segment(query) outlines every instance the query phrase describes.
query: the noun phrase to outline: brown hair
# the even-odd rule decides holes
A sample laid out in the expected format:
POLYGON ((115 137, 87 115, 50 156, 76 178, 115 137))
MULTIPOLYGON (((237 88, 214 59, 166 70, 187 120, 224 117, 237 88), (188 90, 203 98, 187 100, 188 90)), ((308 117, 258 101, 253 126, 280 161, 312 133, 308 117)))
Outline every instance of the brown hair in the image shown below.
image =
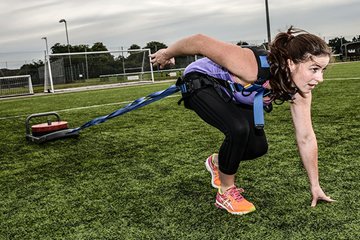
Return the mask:
POLYGON ((294 93, 299 92, 302 96, 302 92, 299 91, 293 83, 287 60, 292 60, 295 64, 309 60, 313 56, 320 56, 324 55, 331 56, 331 51, 326 42, 317 36, 300 29, 294 28, 292 25, 287 31, 277 34, 275 38, 269 46, 270 50, 269 57, 270 70, 272 77, 270 84, 273 93, 272 97, 281 101, 293 100, 294 93))

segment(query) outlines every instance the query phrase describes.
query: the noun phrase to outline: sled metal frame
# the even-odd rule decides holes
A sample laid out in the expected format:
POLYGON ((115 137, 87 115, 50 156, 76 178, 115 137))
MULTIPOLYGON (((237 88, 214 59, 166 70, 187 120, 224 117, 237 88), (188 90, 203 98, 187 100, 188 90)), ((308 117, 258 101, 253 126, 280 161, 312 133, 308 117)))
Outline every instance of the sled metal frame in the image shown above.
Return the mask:
POLYGON ((54 115, 57 119, 57 121, 61 121, 59 114, 55 112, 45 112, 47 113, 42 113, 32 114, 27 117, 25 122, 26 130, 26 139, 29 141, 37 143, 42 143, 58 139, 72 137, 76 137, 80 134, 79 133, 78 131, 73 132, 74 129, 67 129, 56 131, 40 136, 33 136, 32 132, 31 131, 30 121, 32 118, 48 116, 54 115))

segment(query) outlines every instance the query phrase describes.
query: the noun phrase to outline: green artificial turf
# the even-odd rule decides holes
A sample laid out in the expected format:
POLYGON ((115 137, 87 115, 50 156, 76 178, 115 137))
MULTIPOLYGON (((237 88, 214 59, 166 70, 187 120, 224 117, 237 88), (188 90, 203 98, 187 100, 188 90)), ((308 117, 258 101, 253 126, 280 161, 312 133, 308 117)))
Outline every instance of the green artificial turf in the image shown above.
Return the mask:
MULTIPOLYGON (((326 80, 314 90, 312 115, 319 146, 319 168, 321 184, 326 193, 338 201, 330 204, 320 202, 316 208, 310 208, 311 198, 307 177, 297 153, 288 103, 274 107, 273 113, 266 114, 266 131, 269 144, 268 154, 256 160, 241 163, 236 184, 245 189, 244 196, 256 206, 256 212, 242 216, 235 216, 214 207, 216 190, 210 186, 210 174, 205 170, 204 161, 208 155, 217 151, 223 139, 222 133, 204 123, 191 111, 177 105, 178 97, 171 97, 82 131, 78 138, 63 139, 39 145, 27 142, 25 138, 25 119, 27 115, 40 112, 56 111, 75 128, 93 118, 107 114, 123 106, 126 102, 165 88, 171 83, 93 91, 0 100, 0 239, 236 239, 360 239, 359 148, 359 116, 360 62, 330 65, 326 73, 326 80)), ((47 119, 38 119, 41 123, 47 119)))

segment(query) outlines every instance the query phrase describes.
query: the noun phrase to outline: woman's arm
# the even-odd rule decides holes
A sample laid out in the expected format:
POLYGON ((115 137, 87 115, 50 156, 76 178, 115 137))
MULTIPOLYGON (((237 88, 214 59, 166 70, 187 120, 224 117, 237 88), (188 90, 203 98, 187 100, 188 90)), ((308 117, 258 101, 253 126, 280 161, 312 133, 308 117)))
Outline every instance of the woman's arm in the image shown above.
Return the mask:
POLYGON ((151 62, 155 65, 159 65, 161 68, 174 62, 173 58, 176 56, 191 55, 202 55, 209 58, 213 61, 222 66, 241 79, 248 82, 255 81, 257 76, 257 63, 254 54, 250 49, 242 48, 234 44, 223 42, 201 34, 194 35, 184 38, 176 42, 167 48, 159 50, 159 51, 151 55, 151 62))
POLYGON ((318 165, 318 149, 317 140, 312 126, 311 115, 311 105, 312 97, 310 92, 303 97, 299 95, 301 94, 296 94, 295 98, 294 103, 291 104, 291 112, 294 125, 295 129, 295 134, 300 156, 309 179, 312 196, 312 201, 311 206, 314 207, 316 206, 318 200, 323 200, 329 202, 333 201, 330 197, 326 196, 320 186, 319 180, 318 165))

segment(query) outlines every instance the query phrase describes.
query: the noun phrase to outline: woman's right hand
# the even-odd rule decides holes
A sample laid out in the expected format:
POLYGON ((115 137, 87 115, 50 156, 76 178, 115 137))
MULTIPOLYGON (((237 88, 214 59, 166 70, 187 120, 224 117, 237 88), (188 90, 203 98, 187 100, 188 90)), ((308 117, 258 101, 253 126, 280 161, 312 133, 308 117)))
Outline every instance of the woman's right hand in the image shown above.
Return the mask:
POLYGON ((311 206, 311 207, 315 207, 317 205, 318 201, 323 201, 331 203, 336 201, 330 198, 332 197, 327 196, 321 188, 321 187, 319 186, 311 188, 312 199, 311 206))
POLYGON ((175 64, 175 60, 173 57, 169 57, 167 53, 167 49, 165 48, 166 49, 161 49, 156 52, 155 53, 150 55, 151 62, 153 65, 154 66, 159 66, 160 68, 161 69, 168 65, 173 65, 175 64))

